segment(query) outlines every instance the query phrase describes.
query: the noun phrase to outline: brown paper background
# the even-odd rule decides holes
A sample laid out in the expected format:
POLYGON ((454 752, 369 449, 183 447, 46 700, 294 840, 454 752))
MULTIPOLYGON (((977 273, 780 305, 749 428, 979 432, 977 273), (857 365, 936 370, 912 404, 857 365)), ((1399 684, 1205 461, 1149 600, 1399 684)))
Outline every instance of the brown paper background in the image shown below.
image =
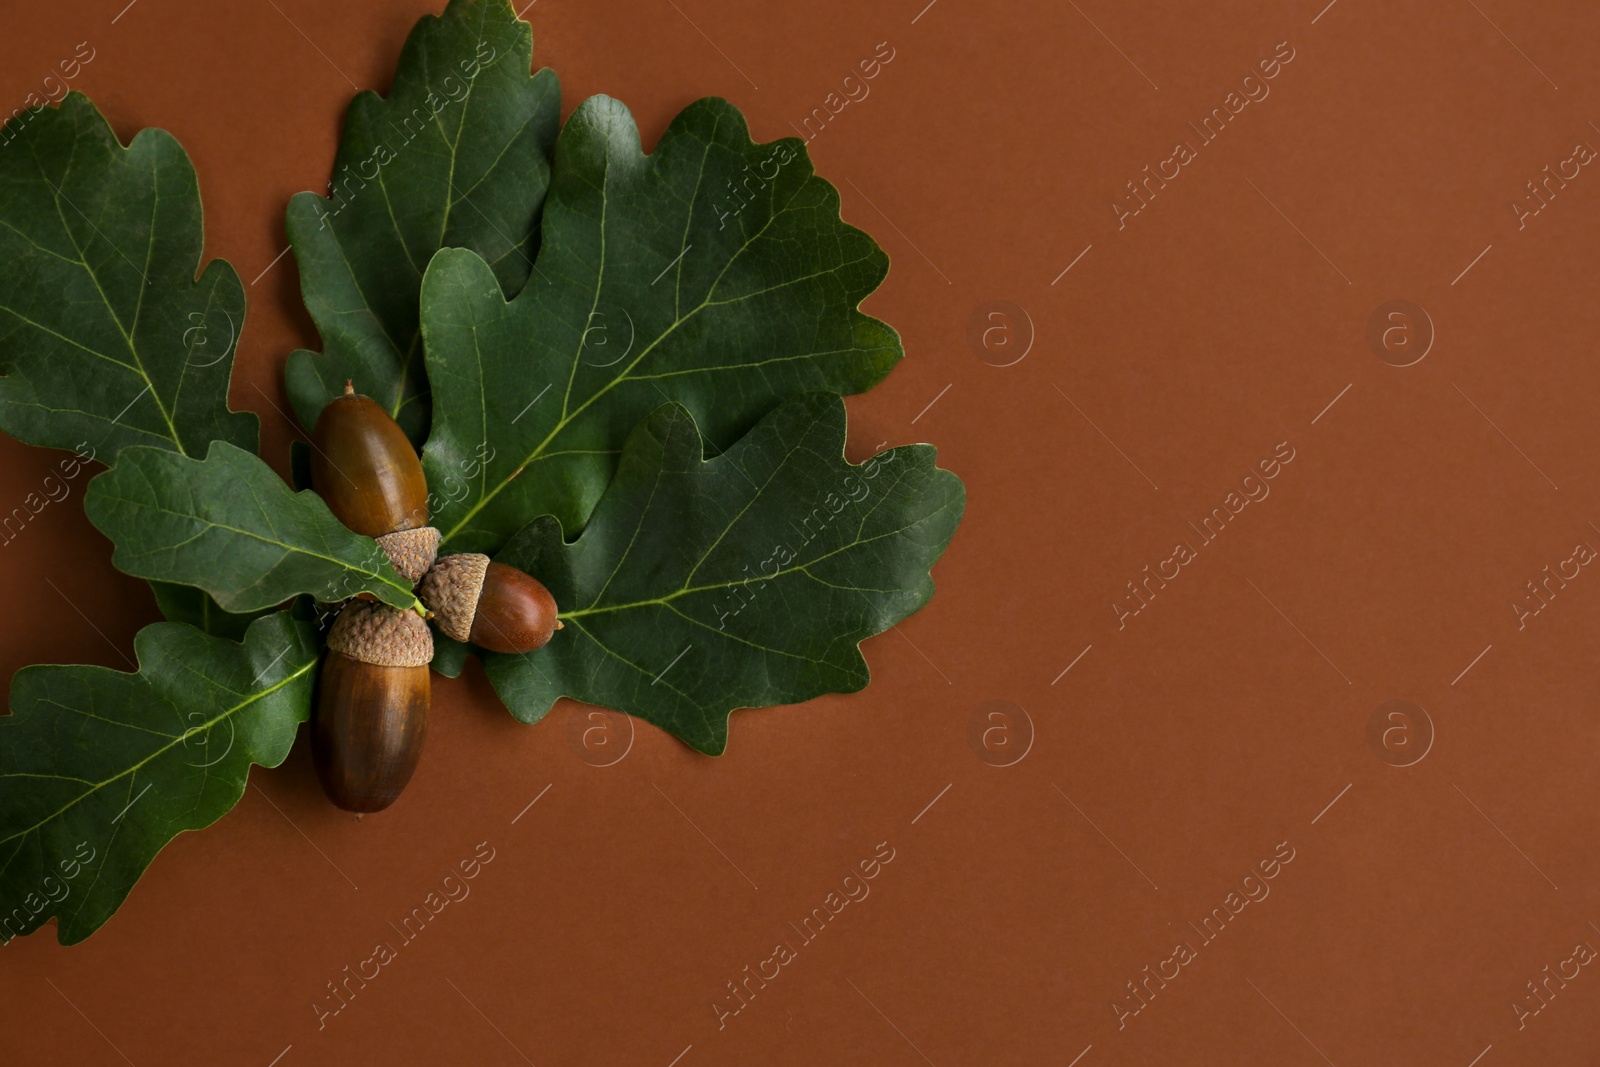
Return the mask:
MULTIPOLYGON (((46 930, 0 951, 0 1061, 9 1064, 938 1064, 1592 1064, 1600 1050, 1600 975, 1587 966, 1520 1028, 1511 1003, 1583 941, 1600 948, 1600 716, 1595 709, 1600 576, 1587 566, 1520 630, 1511 601, 1582 542, 1600 549, 1600 469, 1594 441, 1600 173, 1587 166, 1520 230, 1511 203, 1580 142, 1600 147, 1599 10, 1576 1, 1055 3, 1030 0, 754 5, 715 0, 532 4, 536 61, 560 72, 566 109, 602 90, 628 103, 651 146, 675 111, 703 94, 731 98, 763 141, 786 135, 884 40, 895 58, 810 144, 818 169, 894 262, 867 308, 902 331, 907 357, 880 389, 851 401, 851 453, 925 439, 966 482, 970 501, 928 609, 864 646, 874 680, 864 693, 735 715, 728 754, 712 761, 642 723, 624 759, 601 769, 583 709, 566 701, 536 728, 505 715, 478 669, 437 685, 429 748, 410 790, 391 811, 357 822, 322 800, 303 743, 213 828, 175 840, 101 932, 67 950, 46 930), (1295 59, 1122 230, 1110 202, 1285 40, 1295 59), (313 1003, 484 840, 496 857, 426 931, 320 1030, 313 1003), (1296 458, 1121 630, 1111 603, 1283 441, 1296 458), (721 1029, 713 1005, 882 841, 895 859, 721 1029), (1436 334, 1424 360, 1397 369, 1367 345, 1374 309, 1401 298, 1424 308, 1436 334), (1283 841, 1295 857, 1210 945, 1190 930, 1283 841), (1122 1027, 1112 1004, 1182 938, 1199 954, 1122 1027), (1426 729, 1415 720, 1373 745, 1368 720, 1390 699, 1425 708, 1434 739, 1416 763, 1426 729), (1020 707, 987 736, 968 727, 992 700, 1020 707), (983 320, 994 300, 1022 309, 983 320)), ((232 400, 263 415, 264 454, 282 471, 296 430, 274 411, 286 352, 317 343, 284 245, 286 199, 326 183, 351 84, 385 90, 406 31, 433 2, 68 0, 6 7, 0 39, 0 102, 8 113, 82 40, 97 52, 78 80, 125 139, 145 125, 170 129, 194 157, 205 202, 208 256, 228 258, 251 287, 232 400)), ((110 569, 108 545, 81 515, 81 484, 0 551, 0 672, 43 661, 124 665, 135 630, 157 616, 145 586, 110 569)), ((56 456, 0 440, 0 506, 38 485, 56 456)))

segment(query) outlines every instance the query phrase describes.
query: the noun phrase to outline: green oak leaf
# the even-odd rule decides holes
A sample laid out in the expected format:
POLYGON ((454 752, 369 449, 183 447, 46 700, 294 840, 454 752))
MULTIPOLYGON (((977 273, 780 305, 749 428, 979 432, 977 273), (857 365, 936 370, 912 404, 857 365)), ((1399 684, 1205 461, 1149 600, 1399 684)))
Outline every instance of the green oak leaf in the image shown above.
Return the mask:
POLYGON ((471 646, 453 639, 437 631, 434 634, 434 655, 430 664, 432 670, 444 677, 451 678, 459 677, 464 669, 471 646))
POLYGON ((9 141, 0 146, 0 429, 29 444, 86 450, 108 465, 127 445, 155 446, 198 457, 214 439, 253 449, 257 440, 257 416, 227 409, 227 395, 235 347, 245 314, 244 288, 230 264, 213 259, 198 277, 203 245, 202 210, 194 168, 178 141, 163 130, 145 129, 125 149, 89 98, 72 91, 60 105, 28 112, 6 125, 9 141))
POLYGON ((933 447, 918 444, 888 450, 856 466, 842 456, 847 422, 840 398, 812 393, 786 402, 719 457, 705 461, 697 425, 686 409, 672 404, 655 412, 629 438, 616 475, 580 538, 568 544, 554 518, 540 518, 514 538, 497 558, 541 578, 562 608, 563 627, 543 650, 523 656, 482 653, 488 677, 515 717, 537 722, 562 695, 613 708, 652 721, 704 753, 719 754, 726 746, 728 714, 734 709, 803 701, 823 693, 857 691, 870 680, 858 643, 916 612, 934 593, 929 570, 945 549, 964 510, 965 492, 957 476, 936 467, 933 447))
POLYGON ((570 531, 581 529, 609 480, 628 432, 665 400, 685 404, 714 445, 724 448, 781 401, 807 391, 856 393, 879 383, 903 353, 895 331, 856 309, 886 275, 888 258, 868 235, 842 222, 835 188, 815 175, 799 139, 753 144, 740 111, 722 99, 699 100, 677 116, 648 157, 629 111, 616 100, 597 96, 582 103, 560 133, 543 219, 538 274, 508 302, 492 268, 470 250, 446 249, 435 255, 422 284, 422 324, 433 403, 433 426, 424 451, 424 467, 438 502, 432 517, 450 551, 495 552, 535 515, 552 514, 570 531))
POLYGON ((292 490, 258 456, 218 441, 202 461, 148 447, 126 450, 115 467, 92 480, 84 498, 87 516, 117 546, 112 563, 126 573, 151 580, 196 587, 213 597, 226 612, 245 613, 279 605, 302 592, 331 603, 368 592, 399 609, 418 606, 410 584, 398 575, 375 541, 346 529, 314 492, 292 490))
POLYGON ((533 267, 538 216, 548 186, 550 158, 559 123, 559 83, 550 69, 531 76, 532 40, 529 24, 518 20, 507 0, 452 0, 443 15, 422 18, 406 41, 388 99, 366 90, 349 107, 329 198, 301 192, 290 203, 287 226, 299 266, 304 301, 323 338, 324 354, 298 350, 289 357, 285 380, 296 414, 308 428, 349 378, 392 413, 416 444, 424 440, 428 420, 427 394, 417 304, 424 272, 434 252, 444 246, 471 248, 490 262, 497 284, 510 294, 521 288, 533 267))
POLYGON ((134 639, 139 671, 129 674, 98 666, 52 665, 24 667, 13 679, 10 716, 0 717, 0 916, 0 942, 31 932, 56 915, 60 943, 75 944, 96 930, 116 911, 158 851, 180 832, 206 827, 231 809, 244 793, 250 764, 272 767, 282 763, 310 710, 317 650, 309 628, 280 613, 253 622, 242 644, 203 634, 184 623, 158 623, 143 628, 134 639))

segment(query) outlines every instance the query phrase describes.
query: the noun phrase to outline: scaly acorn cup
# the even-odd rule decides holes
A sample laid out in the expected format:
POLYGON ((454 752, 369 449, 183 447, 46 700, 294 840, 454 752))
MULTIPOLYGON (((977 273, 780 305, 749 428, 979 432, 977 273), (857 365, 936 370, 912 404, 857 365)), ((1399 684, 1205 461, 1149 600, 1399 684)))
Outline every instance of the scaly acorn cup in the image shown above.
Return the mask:
POLYGON ((418 763, 426 733, 430 694, 429 664, 433 654, 432 633, 419 615, 370 601, 352 600, 343 608, 329 632, 312 727, 313 760, 324 791, 336 806, 351 812, 376 812, 390 806, 407 784, 418 763))
POLYGON ((442 556, 422 578, 416 593, 428 608, 442 633, 456 641, 468 641, 490 651, 512 654, 530 652, 547 644, 555 630, 562 628, 554 598, 543 584, 515 567, 490 561, 486 554, 468 553, 442 556))
POLYGON ((376 539, 401 575, 413 583, 422 577, 435 560, 440 534, 430 525, 427 488, 420 461, 409 440, 394 419, 375 401, 354 391, 353 384, 347 381, 344 394, 326 404, 312 433, 311 484, 337 518, 353 531, 376 539))

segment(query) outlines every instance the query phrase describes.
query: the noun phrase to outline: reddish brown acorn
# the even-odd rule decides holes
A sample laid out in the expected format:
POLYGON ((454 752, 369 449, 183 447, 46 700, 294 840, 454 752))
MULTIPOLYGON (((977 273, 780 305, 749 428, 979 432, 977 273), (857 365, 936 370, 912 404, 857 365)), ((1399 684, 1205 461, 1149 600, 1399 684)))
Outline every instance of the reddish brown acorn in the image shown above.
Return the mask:
POLYGON ((434 621, 445 635, 459 641, 469 641, 490 651, 514 654, 536 650, 547 643, 555 630, 562 628, 554 598, 542 583, 512 566, 491 562, 485 554, 467 553, 440 557, 417 587, 417 595, 434 615, 434 621))
POLYGON ((417 766, 426 733, 430 694, 429 663, 434 652, 431 631, 418 614, 375 602, 355 599, 346 604, 327 635, 328 652, 321 670, 312 730, 313 760, 325 793, 339 808, 354 812, 376 812, 389 806, 405 787, 417 766))
POLYGON ((376 538, 401 574, 409 581, 416 582, 434 561, 439 538, 438 531, 428 525, 428 494, 421 463, 409 440, 394 419, 375 401, 354 391, 353 384, 347 381, 344 393, 326 404, 312 433, 311 486, 343 524, 357 533, 376 538))

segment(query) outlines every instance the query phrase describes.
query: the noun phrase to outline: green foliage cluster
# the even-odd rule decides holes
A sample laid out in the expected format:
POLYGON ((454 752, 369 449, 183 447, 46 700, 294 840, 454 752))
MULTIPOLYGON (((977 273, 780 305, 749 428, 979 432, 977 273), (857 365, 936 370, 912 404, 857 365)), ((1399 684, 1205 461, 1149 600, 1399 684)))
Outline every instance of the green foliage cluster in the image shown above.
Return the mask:
MULTIPOLYGON (((605 96, 588 100, 562 125, 556 75, 531 71, 532 33, 504 0, 455 0, 409 35, 388 98, 364 91, 351 103, 328 197, 304 192, 290 202, 287 226, 323 352, 294 352, 285 371, 292 408, 307 427, 348 378, 392 413, 422 453, 443 551, 481 551, 541 578, 556 596, 565 628, 547 648, 521 657, 480 652, 495 689, 518 720, 536 722, 564 695, 634 713, 713 755, 726 747, 729 712, 861 689, 869 677, 858 643, 918 610, 933 593, 929 570, 951 538, 965 503, 961 483, 922 444, 847 463, 843 396, 875 386, 903 354, 896 332, 858 309, 887 273, 887 257, 869 236, 841 221, 836 190, 815 175, 799 140, 755 144, 733 105, 711 98, 685 108, 647 156, 629 111, 605 96)), ((110 467, 90 484, 85 511, 115 545, 114 565, 152 583, 166 620, 139 631, 135 673, 90 666, 33 666, 18 673, 0 730, 0 942, 58 918, 62 943, 82 940, 110 918, 157 852, 180 831, 208 826, 240 800, 251 764, 279 765, 309 714, 320 653, 314 609, 365 593, 405 610, 419 603, 373 540, 345 529, 313 492, 292 490, 257 454, 256 416, 227 409, 228 384, 246 303, 237 273, 222 260, 201 266, 202 214, 194 167, 170 134, 146 129, 124 147, 90 100, 77 93, 34 114, 0 152, 0 429, 31 445, 84 449, 110 467)), ((456 674, 467 650, 442 640, 436 668, 456 674)))

